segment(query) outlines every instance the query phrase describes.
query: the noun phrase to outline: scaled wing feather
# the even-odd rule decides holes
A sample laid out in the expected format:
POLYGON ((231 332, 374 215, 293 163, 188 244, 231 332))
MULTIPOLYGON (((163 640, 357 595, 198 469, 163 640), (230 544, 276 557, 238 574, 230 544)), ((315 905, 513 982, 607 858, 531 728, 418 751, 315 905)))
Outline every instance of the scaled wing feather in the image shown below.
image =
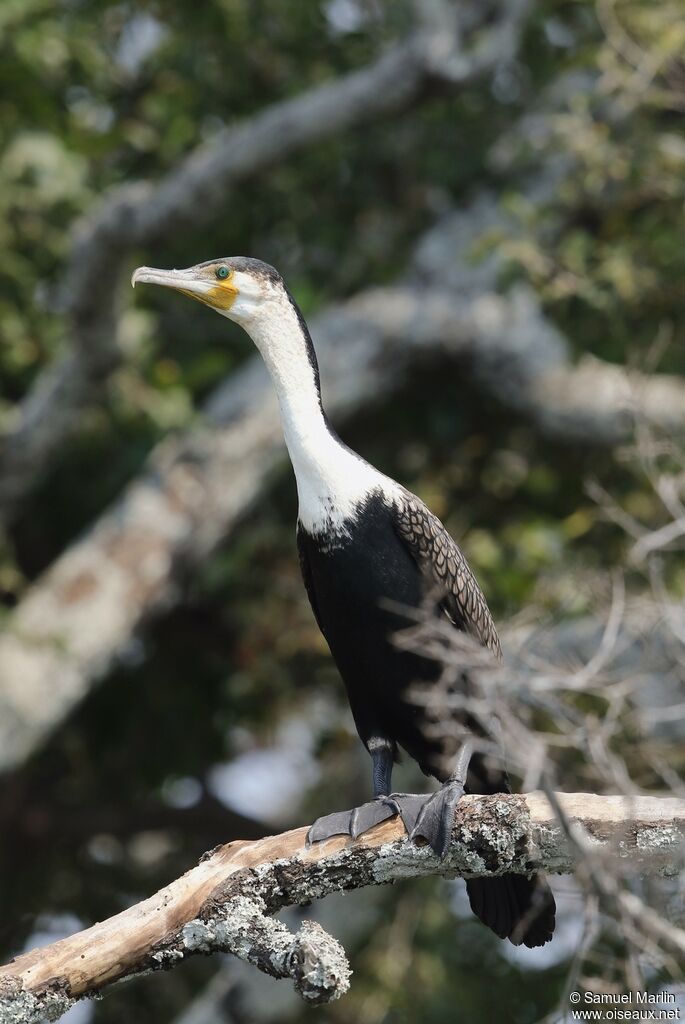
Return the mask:
POLYGON ((418 565, 444 593, 440 605, 456 627, 472 636, 500 660, 501 647, 495 626, 485 598, 462 552, 438 518, 412 493, 403 489, 401 496, 396 505, 396 528, 400 538, 404 541, 418 565))

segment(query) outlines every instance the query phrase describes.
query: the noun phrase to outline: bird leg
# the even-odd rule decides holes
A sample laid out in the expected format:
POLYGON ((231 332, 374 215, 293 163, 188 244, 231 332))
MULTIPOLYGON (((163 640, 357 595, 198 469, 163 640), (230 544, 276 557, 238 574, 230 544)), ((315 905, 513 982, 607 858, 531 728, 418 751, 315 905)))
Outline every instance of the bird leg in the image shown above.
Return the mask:
MULTIPOLYGON (((364 823, 365 818, 374 819, 373 824, 398 814, 401 816, 406 831, 409 836, 415 826, 420 812, 427 798, 426 795, 398 793, 391 793, 391 787, 395 748, 385 740, 370 740, 369 745, 373 763, 373 778, 374 800, 358 809, 359 815, 355 823, 357 826, 364 823), (377 816, 381 813, 379 807, 384 809, 382 818, 377 816)), ((359 828, 354 837, 372 826, 367 824, 366 828, 359 828)))
POLYGON ((372 736, 367 745, 372 757, 374 799, 353 809, 334 813, 320 817, 311 826, 307 836, 307 844, 327 839, 335 835, 349 835, 354 839, 378 824, 400 813, 399 809, 388 795, 390 790, 395 749, 394 744, 384 738, 372 736))

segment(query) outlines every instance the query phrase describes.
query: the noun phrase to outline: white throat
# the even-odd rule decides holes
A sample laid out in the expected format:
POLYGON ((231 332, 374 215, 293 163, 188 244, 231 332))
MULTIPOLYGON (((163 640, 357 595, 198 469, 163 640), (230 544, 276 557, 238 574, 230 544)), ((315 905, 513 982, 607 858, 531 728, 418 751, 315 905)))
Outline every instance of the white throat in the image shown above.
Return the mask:
POLYGON ((323 413, 313 365, 309 357, 306 337, 293 305, 284 296, 265 305, 246 327, 262 356, 273 380, 280 407, 284 436, 296 477, 299 503, 299 521, 309 533, 344 533, 346 521, 354 520, 356 511, 369 493, 377 488, 388 489, 389 480, 341 443, 328 427, 323 413))

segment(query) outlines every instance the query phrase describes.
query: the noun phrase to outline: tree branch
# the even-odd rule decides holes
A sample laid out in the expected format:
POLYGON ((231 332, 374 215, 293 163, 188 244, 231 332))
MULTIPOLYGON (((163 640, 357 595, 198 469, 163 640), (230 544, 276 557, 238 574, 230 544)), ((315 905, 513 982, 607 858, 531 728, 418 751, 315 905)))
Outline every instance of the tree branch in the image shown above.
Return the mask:
MULTIPOLYGON (((290 977, 303 998, 314 1003, 336 999, 348 989, 349 971, 343 951, 319 926, 305 922, 295 935, 269 917, 284 907, 302 905, 336 892, 429 875, 478 877, 506 873, 567 872, 573 869, 580 844, 570 841, 545 797, 538 792, 524 796, 502 795, 463 798, 458 807, 452 845, 445 861, 440 862, 429 848, 409 842, 399 819, 391 819, 355 841, 339 837, 306 849, 304 828, 251 843, 237 841, 212 851, 197 866, 153 896, 110 919, 53 944, 21 955, 0 970, 0 1023, 31 1024, 45 1018, 55 1020, 78 999, 97 994, 115 982, 146 972, 172 967, 194 954, 227 950, 274 977, 290 977)), ((671 874, 680 868, 685 837, 685 800, 672 798, 596 796, 591 794, 556 794, 565 818, 591 843, 595 856, 615 857, 640 874, 671 874)))
MULTIPOLYGON (((433 352, 469 362, 476 386, 508 407, 530 418, 542 432, 567 442, 580 442, 606 448, 631 438, 636 422, 665 433, 685 434, 685 380, 673 375, 640 373, 587 355, 574 365, 566 341, 543 314, 534 292, 523 284, 504 295, 497 292, 494 280, 489 291, 468 292, 462 287, 460 293, 429 287, 419 290, 405 286, 368 291, 329 313, 324 325, 339 318, 338 334, 352 338, 355 330, 366 348, 352 364, 355 380, 342 378, 356 407, 356 388, 361 385, 363 395, 391 391, 416 359, 433 352), (386 370, 391 352, 395 366, 386 370), (380 379, 378 365, 385 371, 380 379)), ((454 237, 449 220, 440 227, 446 260, 454 237)), ((325 351, 327 338, 324 327, 324 358, 335 360, 336 354, 325 351)), ((343 404, 334 390, 333 407, 343 404)), ((344 367, 335 366, 336 382, 344 367)))

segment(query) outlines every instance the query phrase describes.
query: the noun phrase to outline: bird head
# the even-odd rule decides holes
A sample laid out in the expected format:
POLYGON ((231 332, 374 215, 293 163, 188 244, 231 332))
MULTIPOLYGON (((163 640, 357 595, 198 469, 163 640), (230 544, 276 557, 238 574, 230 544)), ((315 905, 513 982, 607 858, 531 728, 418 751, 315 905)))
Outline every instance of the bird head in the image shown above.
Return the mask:
POLYGON ((265 313, 275 303, 280 304, 288 297, 282 279, 274 268, 258 260, 244 257, 229 257, 204 262, 183 270, 171 270, 157 269, 143 266, 136 269, 132 276, 132 285, 139 283, 150 283, 174 289, 209 306, 222 315, 246 327, 265 313))

